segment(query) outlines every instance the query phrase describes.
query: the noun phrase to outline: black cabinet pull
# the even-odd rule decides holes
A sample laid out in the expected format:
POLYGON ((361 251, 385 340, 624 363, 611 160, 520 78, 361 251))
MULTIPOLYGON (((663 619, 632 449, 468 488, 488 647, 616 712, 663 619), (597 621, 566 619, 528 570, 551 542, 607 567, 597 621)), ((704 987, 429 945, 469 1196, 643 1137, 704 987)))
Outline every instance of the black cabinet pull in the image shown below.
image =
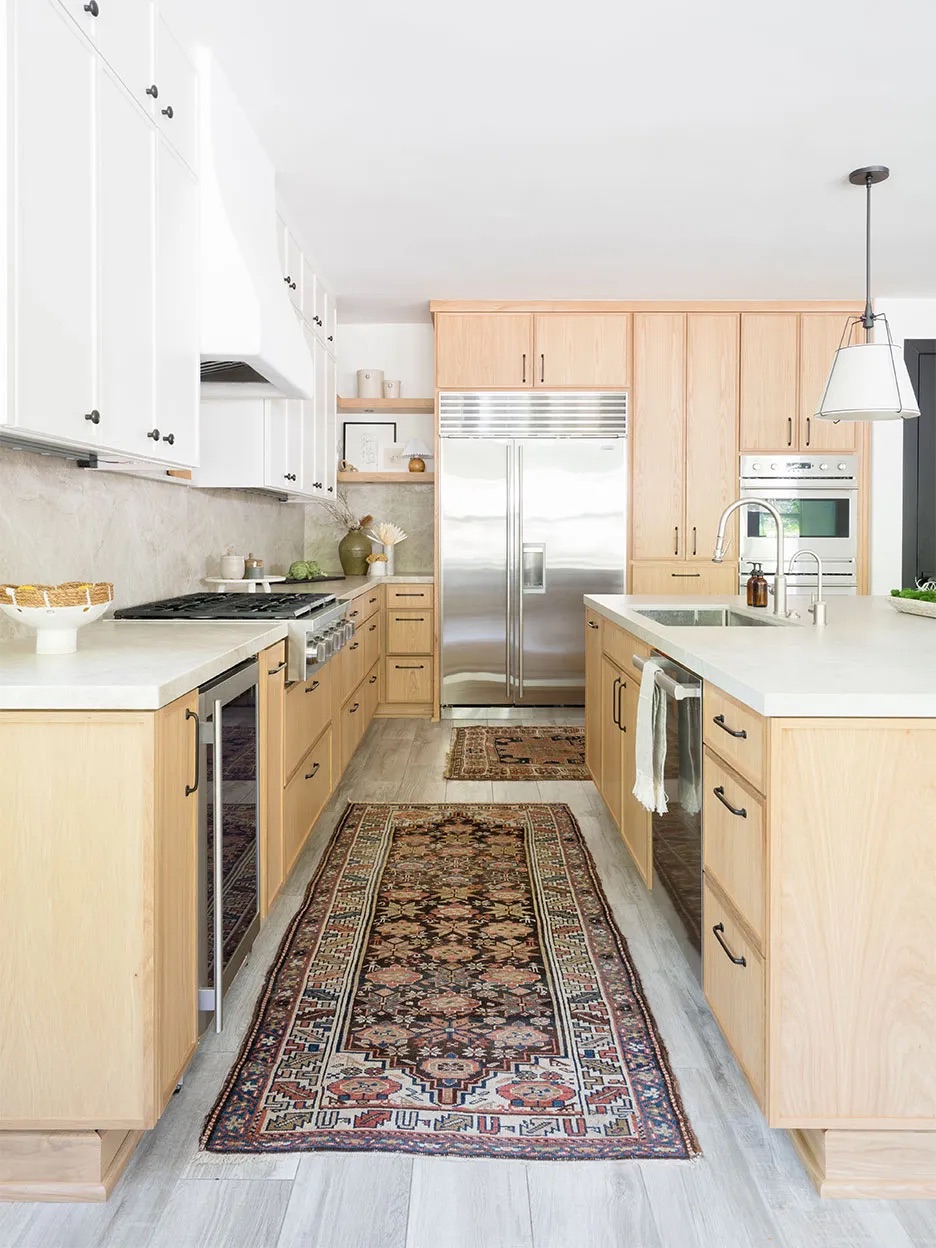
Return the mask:
POLYGON ((397 623, 418 622, 425 622, 425 617, 395 617, 393 622, 397 623))
POLYGON ((522 383, 525 384, 526 380, 526 361, 527 357, 525 352, 522 355, 522 383))
POLYGON ((424 597, 423 591, 408 592, 402 591, 397 591, 397 597, 416 597, 420 598, 424 597))
POLYGON ((375 596, 376 597, 369 598, 368 603, 370 605, 372 605, 378 601, 377 597, 375 596))
POLYGON ((145 92, 149 97, 150 95, 153 99, 157 99, 159 94, 158 86, 155 84, 150 85, 152 86, 147 87, 145 92))
POLYGON ((679 527, 674 525, 674 555, 678 555, 679 549, 679 527))
POLYGON ((89 2, 83 5, 84 11, 88 13, 93 17, 98 17, 100 10, 97 0, 89 0, 89 2))
POLYGON ((171 120, 174 116, 174 111, 171 105, 161 110, 162 115, 171 120))
POLYGON ((97 409, 93 409, 92 411, 84 415, 84 419, 96 425, 100 423, 101 418, 100 413, 97 409))
POLYGON ((618 700, 618 693, 620 685, 620 677, 615 677, 612 688, 612 720, 614 724, 620 728, 620 722, 618 716, 619 701, 618 700))
POLYGON ((697 529, 695 525, 692 529, 693 544, 693 548, 692 552, 694 556, 697 554, 697 529))
POLYGON ((319 688, 320 684, 319 680, 315 680, 311 685, 306 687, 305 692, 307 694, 315 692, 319 688))
POLYGON ((200 722, 198 714, 190 709, 186 709, 185 716, 186 720, 193 719, 195 724, 195 763, 194 782, 191 786, 186 783, 185 790, 185 795, 189 796, 195 793, 198 789, 200 781, 200 722))
POLYGON ((807 416, 806 421, 806 446, 809 447, 811 439, 811 418, 807 416))
POLYGON ((747 819, 747 812, 746 808, 737 808, 731 805, 725 796, 725 791, 723 786, 718 786, 713 789, 713 793, 718 799, 733 815, 747 819))
POLYGON ((395 664, 394 666, 396 670, 424 670, 424 664, 410 665, 395 664))
POLYGON ((544 353, 541 353, 541 383, 544 383, 545 377, 544 378, 545 362, 545 358, 544 353))
POLYGON ((724 731, 733 737, 739 739, 747 739, 747 734, 746 730, 734 730, 727 726, 725 720, 724 715, 720 714, 713 717, 713 722, 724 731))
POLYGON ((621 703, 623 690, 626 686, 626 681, 619 677, 619 686, 617 694, 617 725, 622 732, 628 731, 622 721, 622 712, 621 703))
POLYGON ((155 441, 158 441, 160 438, 160 432, 158 428, 154 428, 154 429, 146 433, 146 437, 155 441))
POLYGON ((175 439, 174 434, 170 433, 169 435, 164 436, 162 440, 171 446, 174 445, 175 439))
POLYGON ((358 609, 354 611, 350 612, 349 611, 348 618, 355 618, 359 613, 358 609))
POLYGON ((376 630, 377 626, 376 624, 373 624, 369 626, 369 630, 367 631, 371 631, 371 632, 376 630))
POLYGON ((597 630, 599 629, 599 625, 591 620, 587 621, 587 626, 592 629, 597 630))
POLYGON ((359 643, 357 642, 352 643, 349 648, 352 651, 357 649, 359 645, 359 643))
POLYGON ((787 443, 788 447, 792 446, 792 438, 793 422, 792 418, 788 417, 787 419, 788 427, 788 436, 787 443))
POLYGON ((349 714, 353 714, 357 712, 359 708, 360 704, 356 702, 350 710, 349 709, 349 714))
POLYGON ((272 676, 273 675, 277 674, 284 669, 287 665, 287 661, 285 659, 272 669, 268 669, 268 675, 272 676))
POLYGON ((373 675, 369 680, 369 684, 374 684, 377 680, 377 676, 373 675))
POLYGON ((311 772, 305 774, 305 779, 308 780, 312 779, 317 774, 320 769, 320 763, 315 763, 311 772))
POLYGON ((694 573, 672 573, 670 574, 672 578, 681 579, 691 579, 700 577, 701 573, 698 572, 694 573))
POLYGON ((712 927, 713 933, 724 951, 732 963, 746 968, 747 963, 744 956, 735 956, 730 949, 723 937, 724 927, 724 923, 718 923, 712 927))

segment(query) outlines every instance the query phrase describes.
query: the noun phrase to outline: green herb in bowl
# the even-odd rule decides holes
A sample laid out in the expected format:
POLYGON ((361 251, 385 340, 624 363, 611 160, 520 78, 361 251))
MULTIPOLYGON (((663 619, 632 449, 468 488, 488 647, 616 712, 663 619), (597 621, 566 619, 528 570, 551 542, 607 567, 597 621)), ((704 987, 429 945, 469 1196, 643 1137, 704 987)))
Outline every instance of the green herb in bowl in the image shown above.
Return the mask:
POLYGON ((891 590, 891 596, 909 599, 936 604, 936 591, 925 589, 908 588, 899 590, 895 589, 891 590))

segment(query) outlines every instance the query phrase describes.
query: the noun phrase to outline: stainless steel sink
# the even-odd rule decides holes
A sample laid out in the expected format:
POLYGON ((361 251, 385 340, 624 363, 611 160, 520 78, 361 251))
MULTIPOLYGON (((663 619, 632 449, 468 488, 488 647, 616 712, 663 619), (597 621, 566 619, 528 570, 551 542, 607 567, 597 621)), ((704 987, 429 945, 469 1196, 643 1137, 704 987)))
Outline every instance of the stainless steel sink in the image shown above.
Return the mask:
POLYGON ((685 607, 634 609, 635 613, 655 622, 672 627, 761 627, 784 626, 793 622, 770 615, 756 615, 726 607, 685 607))

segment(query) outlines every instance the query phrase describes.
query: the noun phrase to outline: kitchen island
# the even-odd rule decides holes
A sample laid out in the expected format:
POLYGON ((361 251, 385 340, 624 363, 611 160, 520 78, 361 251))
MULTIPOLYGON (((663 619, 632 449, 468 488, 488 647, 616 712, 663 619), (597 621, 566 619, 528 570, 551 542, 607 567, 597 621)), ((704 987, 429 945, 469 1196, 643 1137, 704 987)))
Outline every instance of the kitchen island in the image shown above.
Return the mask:
MULTIPOLYGON (((758 627, 671 627, 641 613, 683 604, 644 596, 586 597, 588 762, 591 772, 646 883, 654 884, 651 818, 630 794, 640 662, 656 650, 702 677, 703 975, 706 997, 771 1127, 787 1129, 822 1195, 850 1197, 936 1197, 936 677, 936 622, 898 614, 886 599, 834 598, 825 629, 801 621, 758 627)), ((737 597, 685 600, 687 606, 743 606, 737 597)))

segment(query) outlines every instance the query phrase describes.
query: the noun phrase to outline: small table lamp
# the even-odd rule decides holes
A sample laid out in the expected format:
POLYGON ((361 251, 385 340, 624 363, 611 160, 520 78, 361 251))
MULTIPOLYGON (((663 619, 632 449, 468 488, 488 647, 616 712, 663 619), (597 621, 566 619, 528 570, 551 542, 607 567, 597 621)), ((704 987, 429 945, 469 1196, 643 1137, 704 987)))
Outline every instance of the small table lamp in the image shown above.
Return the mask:
POLYGON ((409 440, 404 447, 403 456, 409 458, 408 470, 415 473, 426 471, 425 456, 431 456, 430 448, 418 438, 409 440))

